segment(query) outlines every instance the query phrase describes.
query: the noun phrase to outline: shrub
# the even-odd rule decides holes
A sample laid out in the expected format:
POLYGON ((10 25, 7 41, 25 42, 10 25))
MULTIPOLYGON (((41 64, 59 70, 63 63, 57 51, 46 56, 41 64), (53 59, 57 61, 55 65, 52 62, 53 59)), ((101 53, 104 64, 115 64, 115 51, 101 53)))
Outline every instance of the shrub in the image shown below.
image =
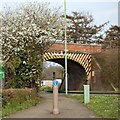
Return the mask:
POLYGON ((54 89, 51 87, 47 86, 43 86, 39 89, 42 91, 52 91, 54 89))

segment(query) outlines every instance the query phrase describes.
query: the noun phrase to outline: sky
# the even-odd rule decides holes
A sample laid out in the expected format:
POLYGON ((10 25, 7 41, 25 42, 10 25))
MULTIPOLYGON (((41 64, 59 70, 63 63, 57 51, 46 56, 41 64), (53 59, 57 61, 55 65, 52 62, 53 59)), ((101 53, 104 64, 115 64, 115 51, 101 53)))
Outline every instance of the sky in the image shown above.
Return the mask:
MULTIPOLYGON (((108 26, 107 24, 106 30, 107 29, 112 25, 118 25, 118 3, 120 0, 66 0, 66 4, 67 14, 71 14, 71 12, 75 11, 79 12, 84 11, 84 12, 88 12, 93 15, 94 19, 94 24, 99 25, 100 25, 108 21, 110 22, 108 26)), ((51 8, 56 7, 61 7, 61 12, 65 13, 64 12, 64 0, 0 0, 0 11, 4 11, 3 7, 7 6, 11 8, 16 8, 20 6, 20 4, 23 4, 24 3, 37 1, 38 2, 50 2, 50 6, 51 8)), ((50 64, 48 61, 48 65, 50 64)), ((120 20, 120 15, 119 18, 120 20)))
MULTIPOLYGON (((108 26, 113 25, 118 25, 118 4, 119 0, 97 0, 97 2, 94 0, 66 0, 66 8, 67 14, 71 14, 71 12, 75 11, 79 12, 84 11, 84 12, 88 12, 93 15, 94 20, 94 24, 99 25, 104 23, 108 21, 110 22, 108 26)), ((18 7, 19 7, 20 4, 22 3, 22 4, 26 2, 31 2, 29 1, 34 2, 34 1, 41 2, 50 2, 50 7, 59 7, 60 5, 61 9, 61 10, 64 14, 64 0, 20 0, 16 2, 16 0, 0 0, 0 11, 2 11, 5 5, 6 6, 13 8, 18 7)))

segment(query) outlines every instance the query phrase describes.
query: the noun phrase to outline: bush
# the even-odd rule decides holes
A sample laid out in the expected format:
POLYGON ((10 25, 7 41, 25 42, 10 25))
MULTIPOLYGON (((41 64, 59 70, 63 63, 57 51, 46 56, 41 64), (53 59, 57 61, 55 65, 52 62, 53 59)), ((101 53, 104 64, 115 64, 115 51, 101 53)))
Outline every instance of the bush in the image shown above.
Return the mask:
POLYGON ((39 89, 42 91, 53 91, 53 88, 48 86, 43 86, 39 89))
POLYGON ((111 90, 118 91, 119 86, 118 71, 118 65, 119 67, 118 62, 118 49, 106 49, 106 50, 98 54, 98 53, 93 54, 93 55, 97 61, 101 68, 101 72, 100 70, 101 76, 101 81, 103 86, 102 87, 106 90, 111 90))
MULTIPOLYGON (((53 92, 53 88, 48 86, 43 86, 39 89, 42 91, 51 92, 53 92)), ((65 91, 61 89, 58 89, 59 94, 60 93, 64 93, 65 91)))

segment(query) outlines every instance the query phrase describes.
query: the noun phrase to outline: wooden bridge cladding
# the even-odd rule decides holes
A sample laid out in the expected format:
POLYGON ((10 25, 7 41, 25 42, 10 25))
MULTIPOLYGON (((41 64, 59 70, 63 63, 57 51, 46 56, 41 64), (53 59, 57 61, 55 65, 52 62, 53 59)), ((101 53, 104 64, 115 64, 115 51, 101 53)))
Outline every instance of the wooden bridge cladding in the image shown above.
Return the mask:
MULTIPOLYGON (((102 46, 90 45, 81 45, 73 43, 74 44, 67 44, 67 50, 70 51, 74 51, 72 52, 78 51, 90 53, 97 52, 101 52, 102 50, 102 46)), ((56 43, 54 44, 50 47, 48 51, 64 51, 64 43, 56 43)))

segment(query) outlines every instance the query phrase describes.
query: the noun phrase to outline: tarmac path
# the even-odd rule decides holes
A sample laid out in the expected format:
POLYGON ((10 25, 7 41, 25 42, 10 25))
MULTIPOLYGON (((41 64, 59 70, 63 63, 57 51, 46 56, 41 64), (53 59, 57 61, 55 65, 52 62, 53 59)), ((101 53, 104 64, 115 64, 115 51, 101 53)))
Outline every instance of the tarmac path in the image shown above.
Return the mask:
POLYGON ((25 110, 20 111, 7 117, 8 118, 99 118, 95 115, 96 114, 86 108, 83 104, 76 100, 74 100, 70 98, 67 98, 63 95, 65 94, 59 94, 59 109, 60 113, 58 115, 54 115, 52 114, 53 108, 53 98, 52 100, 53 95, 49 93, 41 93, 41 95, 43 98, 42 102, 36 106, 30 108, 25 110))

